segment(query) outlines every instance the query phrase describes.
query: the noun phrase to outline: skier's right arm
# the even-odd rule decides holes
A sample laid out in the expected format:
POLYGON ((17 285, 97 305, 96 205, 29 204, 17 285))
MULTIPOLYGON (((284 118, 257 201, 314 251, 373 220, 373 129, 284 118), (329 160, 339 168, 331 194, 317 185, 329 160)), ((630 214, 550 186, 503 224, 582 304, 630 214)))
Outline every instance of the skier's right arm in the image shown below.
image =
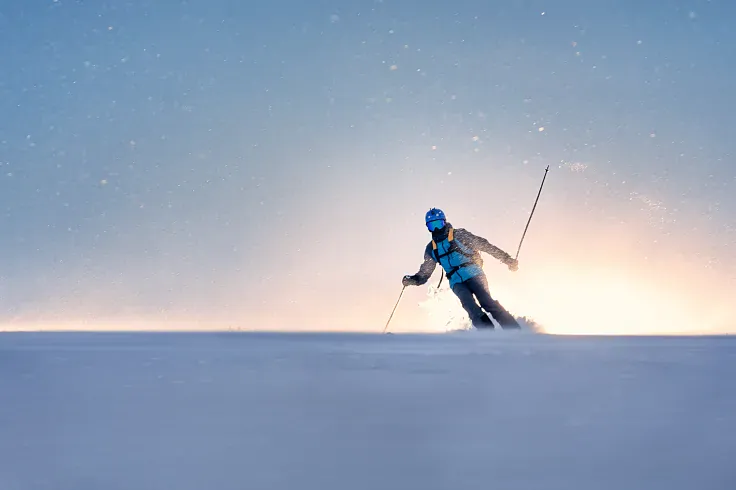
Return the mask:
POLYGON ((436 263, 432 254, 431 242, 425 249, 424 256, 424 260, 420 267, 419 271, 416 274, 404 276, 401 283, 405 286, 419 286, 425 284, 429 279, 433 273, 436 267, 436 263))

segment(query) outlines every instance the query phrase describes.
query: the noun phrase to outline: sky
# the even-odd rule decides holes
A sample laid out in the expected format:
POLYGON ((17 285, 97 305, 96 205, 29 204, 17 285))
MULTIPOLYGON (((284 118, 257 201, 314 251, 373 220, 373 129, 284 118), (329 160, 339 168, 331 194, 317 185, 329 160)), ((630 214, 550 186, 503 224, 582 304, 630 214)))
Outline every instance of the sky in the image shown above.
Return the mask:
MULTIPOLYGON (((551 333, 730 333, 736 331, 736 255, 736 143, 731 133, 736 35, 730 25, 736 6, 727 1, 471 1, 435 2, 375 0, 239 2, 231 1, 0 2, 0 290, 0 329, 196 328, 382 331, 401 291, 401 277, 418 271, 429 236, 422 219, 429 207, 441 207, 454 227, 463 227, 514 255, 548 164, 551 170, 519 255, 520 269, 514 273, 488 255, 484 260, 492 295, 516 315, 532 318, 551 333)), ((390 325, 396 332, 434 330, 439 306, 426 300, 439 278, 439 268, 427 286, 406 289, 390 325)))

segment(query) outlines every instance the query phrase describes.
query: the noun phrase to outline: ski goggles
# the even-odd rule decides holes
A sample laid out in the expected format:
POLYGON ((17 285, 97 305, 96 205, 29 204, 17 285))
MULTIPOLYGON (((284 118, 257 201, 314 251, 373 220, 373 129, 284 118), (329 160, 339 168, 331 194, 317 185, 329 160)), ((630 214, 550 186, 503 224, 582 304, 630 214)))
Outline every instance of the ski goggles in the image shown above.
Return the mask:
POLYGON ((429 231, 435 231, 440 229, 444 227, 445 225, 445 220, 439 219, 435 220, 433 220, 426 223, 427 227, 429 231))

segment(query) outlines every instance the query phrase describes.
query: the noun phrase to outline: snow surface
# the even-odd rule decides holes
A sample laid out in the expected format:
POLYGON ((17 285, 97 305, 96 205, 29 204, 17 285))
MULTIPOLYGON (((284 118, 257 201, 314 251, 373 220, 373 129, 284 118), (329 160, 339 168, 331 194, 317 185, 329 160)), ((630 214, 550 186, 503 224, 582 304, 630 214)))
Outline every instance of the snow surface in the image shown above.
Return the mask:
POLYGON ((0 490, 294 489, 304 490, 559 489, 735 489, 736 481, 736 338, 575 338, 501 332, 470 332, 439 335, 288 334, 224 333, 8 333, 0 335, 0 490))

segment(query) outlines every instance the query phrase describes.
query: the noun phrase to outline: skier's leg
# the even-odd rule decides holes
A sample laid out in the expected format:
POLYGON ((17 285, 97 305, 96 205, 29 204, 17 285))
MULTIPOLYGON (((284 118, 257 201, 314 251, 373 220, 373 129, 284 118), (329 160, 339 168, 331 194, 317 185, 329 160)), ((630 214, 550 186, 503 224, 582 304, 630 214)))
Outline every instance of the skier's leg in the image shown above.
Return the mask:
POLYGON ((521 328, 519 324, 513 316, 497 301, 493 299, 489 291, 487 280, 483 273, 466 281, 468 289, 475 295, 481 307, 491 314, 494 319, 505 329, 516 329, 521 328))
POLYGON ((468 314, 474 327, 477 328, 493 328, 492 322, 478 304, 475 299, 473 293, 465 282, 461 282, 452 287, 453 291, 459 299, 463 307, 468 314))

